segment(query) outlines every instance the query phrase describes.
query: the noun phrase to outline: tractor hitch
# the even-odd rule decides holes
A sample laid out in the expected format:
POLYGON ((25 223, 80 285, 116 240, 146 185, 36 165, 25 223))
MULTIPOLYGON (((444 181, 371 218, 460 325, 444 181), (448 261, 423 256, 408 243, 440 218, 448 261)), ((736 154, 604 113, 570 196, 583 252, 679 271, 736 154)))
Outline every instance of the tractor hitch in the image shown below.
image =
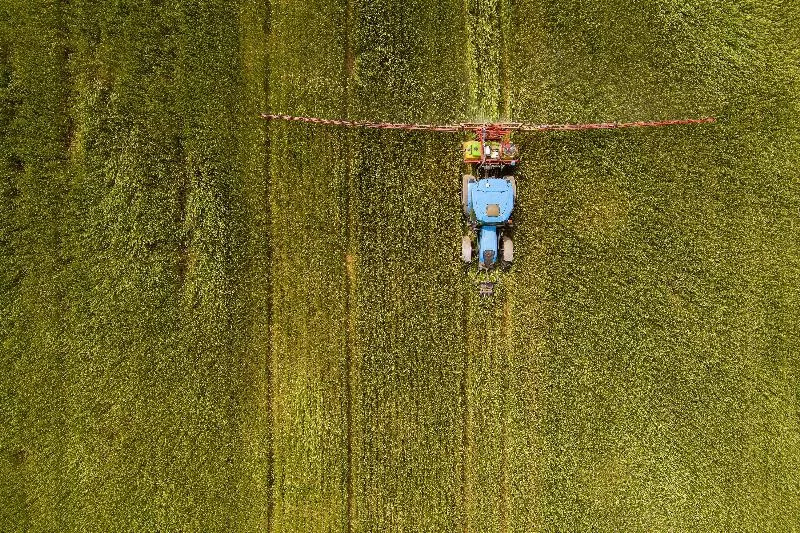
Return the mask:
POLYGON ((479 287, 479 296, 485 298, 493 296, 494 292, 494 288, 495 282, 483 281, 485 282, 480 282, 479 287))

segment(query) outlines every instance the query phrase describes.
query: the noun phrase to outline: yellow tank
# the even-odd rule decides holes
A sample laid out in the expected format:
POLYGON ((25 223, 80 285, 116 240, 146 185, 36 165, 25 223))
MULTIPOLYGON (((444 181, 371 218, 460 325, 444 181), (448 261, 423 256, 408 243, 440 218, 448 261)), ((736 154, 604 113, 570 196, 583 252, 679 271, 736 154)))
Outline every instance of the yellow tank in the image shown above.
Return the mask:
POLYGON ((465 161, 472 161, 481 159, 481 143, 478 141, 472 140, 474 141, 466 141, 462 143, 463 149, 463 156, 465 161))

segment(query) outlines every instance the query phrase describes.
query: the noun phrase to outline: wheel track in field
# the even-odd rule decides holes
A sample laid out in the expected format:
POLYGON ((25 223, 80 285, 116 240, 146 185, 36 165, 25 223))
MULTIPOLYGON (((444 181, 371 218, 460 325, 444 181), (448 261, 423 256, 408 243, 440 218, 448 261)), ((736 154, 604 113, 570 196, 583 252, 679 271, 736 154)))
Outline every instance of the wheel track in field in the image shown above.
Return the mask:
MULTIPOLYGON (((508 272, 504 294, 501 324, 501 349, 505 349, 505 356, 503 360, 505 370, 502 380, 504 394, 502 411, 501 432, 501 474, 502 478, 500 490, 501 506, 501 531, 508 533, 510 509, 509 501, 508 442, 508 416, 509 372, 511 368, 510 361, 513 356, 513 349, 511 319, 513 283, 509 283, 512 274, 508 272)), ((509 74, 509 60, 508 45, 511 21, 511 13, 505 0, 498 0, 497 6, 498 14, 500 55, 499 74, 500 92, 498 105, 501 116, 506 119, 511 119, 511 90, 509 74)))
POLYGON ((503 401, 501 431, 501 474, 502 478, 500 490, 501 504, 501 519, 502 531, 509 531, 509 479, 508 466, 509 462, 508 455, 508 392, 509 388, 508 384, 510 377, 507 372, 512 368, 510 361, 513 356, 513 349, 511 325, 511 291, 506 291, 503 305, 501 323, 501 340, 500 347, 504 350, 506 355, 502 361, 506 371, 501 380, 505 397, 503 401))
MULTIPOLYGON (((345 255, 345 280, 346 284, 345 305, 346 320, 345 337, 345 361, 346 431, 346 532, 351 533, 353 529, 355 506, 353 464, 353 373, 354 341, 356 334, 356 320, 353 303, 356 293, 356 267, 353 240, 355 217, 352 194, 354 187, 354 179, 352 165, 352 142, 348 139, 344 170, 347 183, 345 190, 346 228, 345 255)), ((344 29, 345 35, 345 51, 343 63, 343 82, 344 88, 343 117, 349 118, 351 87, 355 64, 354 42, 352 38, 355 0, 347 0, 344 29)))
MULTIPOLYGON (((462 312, 463 346, 464 350, 460 391, 461 413, 460 486, 459 496, 462 516, 461 523, 461 533, 469 533, 471 492, 469 471, 470 465, 471 433, 470 418, 469 377, 470 343, 470 316, 472 308, 468 291, 472 289, 471 284, 467 283, 462 296, 462 312)), ((477 74, 474 65, 474 50, 471 42, 470 1, 464 0, 462 14, 465 33, 465 40, 464 49, 466 61, 464 72, 467 88, 466 99, 468 112, 473 112, 476 105, 474 101, 474 94, 477 74)))
MULTIPOLYGON (((273 360, 273 353, 272 349, 273 343, 273 276, 271 270, 268 276, 268 296, 267 300, 268 332, 267 340, 268 352, 266 358, 266 379, 267 383, 266 400, 268 427, 268 459, 267 481, 268 485, 267 492, 267 532, 271 531, 273 524, 274 504, 275 458, 274 431, 275 419, 273 409, 274 379, 272 370, 273 360)), ((272 236, 272 216, 269 199, 270 178, 271 174, 270 161, 270 138, 267 134, 265 142, 266 155, 265 160, 267 183, 266 219, 269 225, 268 235, 272 236)), ((268 0, 265 4, 264 34, 268 36, 271 32, 271 22, 272 15, 271 2, 268 0)), ((270 98, 270 89, 269 85, 270 73, 270 63, 268 58, 266 62, 264 86, 265 90, 265 101, 269 106, 270 98)), ((272 266, 272 243, 269 241, 267 255, 268 265, 272 266)))
POLYGON ((469 533, 469 519, 470 481, 468 472, 471 444, 469 396, 468 389, 469 380, 470 338, 469 334, 470 328, 470 297, 465 292, 462 296, 462 313, 464 353, 460 391, 461 400, 463 403, 461 437, 461 464, 460 481, 461 485, 460 496, 463 515, 462 528, 462 533, 469 533))
MULTIPOLYGON (((260 462, 260 446, 264 447, 263 479, 257 483, 263 483, 263 507, 240 510, 240 515, 246 523, 268 532, 273 529, 274 515, 275 452, 274 439, 274 388, 275 384, 274 365, 273 291, 274 283, 272 268, 273 246, 271 238, 273 231, 269 197, 272 189, 270 156, 271 150, 271 138, 269 130, 265 128, 261 139, 253 138, 249 147, 258 153, 258 162, 251 170, 254 174, 252 183, 247 190, 248 203, 257 212, 263 210, 263 216, 258 217, 264 228, 253 239, 257 249, 263 250, 263 255, 254 255, 267 267, 262 270, 258 265, 249 265, 251 282, 262 284, 263 291, 254 296, 257 301, 252 303, 252 311, 259 313, 259 319, 254 318, 250 328, 250 344, 247 351, 252 350, 253 359, 246 368, 261 377, 254 393, 257 409, 253 419, 253 425, 244 436, 255 461, 260 462)), ((271 1, 264 2, 258 7, 257 1, 251 1, 243 7, 241 26, 241 53, 245 61, 243 71, 247 97, 246 114, 255 113, 267 106, 270 100, 270 67, 268 54, 261 50, 262 44, 271 33, 271 1)))
MULTIPOLYGON (((471 88, 468 100, 468 113, 474 115, 471 119, 511 119, 511 80, 509 74, 510 27, 512 14, 508 0, 493 0, 490 11, 478 0, 464 0, 464 12, 467 40, 467 52, 466 79, 471 88), (481 63, 474 39, 476 31, 485 25, 494 26, 496 39, 493 45, 498 62, 496 74, 492 74, 487 70, 492 66, 481 63), (488 103, 477 100, 489 94, 492 100, 488 103)), ((503 286, 495 298, 495 305, 503 306, 497 313, 497 308, 486 317, 486 321, 494 332, 489 334, 497 339, 496 347, 504 352, 496 354, 500 364, 490 366, 492 371, 504 374, 493 376, 493 384, 501 387, 502 393, 499 426, 500 448, 497 461, 500 470, 497 490, 499 495, 499 531, 510 531, 510 485, 508 447, 508 400, 510 360, 513 356, 512 323, 513 295, 510 273, 505 273, 501 282, 503 286)), ((466 293, 463 299, 464 357, 463 373, 460 393, 463 404, 461 449, 462 463, 461 480, 461 504, 464 514, 462 532, 467 533, 480 525, 472 525, 473 469, 471 462, 475 460, 476 449, 470 393, 470 360, 474 353, 469 329, 477 325, 472 313, 487 313, 487 311, 476 307, 472 296, 466 293)), ((468 284, 467 290, 476 290, 473 284, 468 284)))
MULTIPOLYGON (((274 397, 273 352, 274 319, 273 314, 273 274, 271 268, 272 264, 273 246, 271 240, 273 234, 272 221, 272 213, 269 199, 271 183, 270 135, 265 135, 265 156, 266 194, 265 203, 268 241, 266 255, 268 270, 266 307, 265 311, 267 315, 267 350, 265 368, 266 387, 265 400, 267 423, 266 429, 268 446, 267 455, 267 490, 266 531, 272 531, 275 495, 275 453, 274 432, 275 420, 273 406, 274 397)), ((265 13, 262 29, 265 36, 270 36, 272 29, 272 2, 268 0, 264 3, 265 13)), ((266 54, 264 80, 264 101, 268 107, 270 100, 270 67, 269 54, 266 54)))

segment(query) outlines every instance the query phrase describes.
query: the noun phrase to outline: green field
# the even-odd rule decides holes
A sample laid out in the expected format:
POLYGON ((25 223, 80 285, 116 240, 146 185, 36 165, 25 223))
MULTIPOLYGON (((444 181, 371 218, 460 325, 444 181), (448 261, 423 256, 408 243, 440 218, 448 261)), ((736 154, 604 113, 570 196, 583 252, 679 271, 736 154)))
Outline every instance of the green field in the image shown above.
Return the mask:
POLYGON ((0 531, 272 531, 276 532, 795 531, 800 529, 800 6, 795 0, 548 0, 308 0, 254 1, 0 0, 0 531), (474 279, 458 262, 461 232, 459 134, 352 130, 260 121, 263 111, 330 118, 435 122, 511 119, 537 123, 719 117, 712 126, 522 135, 514 269, 501 275, 493 301, 479 300, 474 279))

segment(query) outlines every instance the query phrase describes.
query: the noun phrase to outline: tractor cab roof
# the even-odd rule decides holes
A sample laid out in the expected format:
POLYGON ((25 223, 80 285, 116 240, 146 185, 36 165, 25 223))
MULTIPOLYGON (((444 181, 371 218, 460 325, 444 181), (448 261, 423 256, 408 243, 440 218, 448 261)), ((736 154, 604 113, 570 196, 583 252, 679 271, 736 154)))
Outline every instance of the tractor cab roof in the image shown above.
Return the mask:
POLYGON ((514 203, 513 186, 504 178, 486 178, 478 181, 471 192, 472 208, 478 221, 482 224, 493 225, 505 223, 511 215, 514 203))

